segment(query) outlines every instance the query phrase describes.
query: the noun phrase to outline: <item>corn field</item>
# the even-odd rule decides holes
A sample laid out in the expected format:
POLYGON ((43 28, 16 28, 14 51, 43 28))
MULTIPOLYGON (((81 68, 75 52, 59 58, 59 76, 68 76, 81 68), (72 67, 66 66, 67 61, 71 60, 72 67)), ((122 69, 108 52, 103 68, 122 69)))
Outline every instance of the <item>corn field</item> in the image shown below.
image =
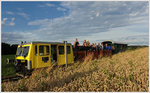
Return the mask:
POLYGON ((95 92, 97 91, 102 92, 106 91, 111 92, 148 92, 149 90, 149 60, 149 49, 147 48, 141 48, 136 50, 128 51, 116 54, 111 57, 102 58, 91 60, 93 55, 87 56, 83 62, 77 62, 67 67, 57 66, 52 66, 47 68, 43 68, 34 70, 32 74, 29 78, 24 79, 26 78, 20 80, 16 82, 6 82, 2 83, 2 91, 55 91, 60 92, 58 91, 64 92, 62 91, 83 92, 81 91, 95 92))

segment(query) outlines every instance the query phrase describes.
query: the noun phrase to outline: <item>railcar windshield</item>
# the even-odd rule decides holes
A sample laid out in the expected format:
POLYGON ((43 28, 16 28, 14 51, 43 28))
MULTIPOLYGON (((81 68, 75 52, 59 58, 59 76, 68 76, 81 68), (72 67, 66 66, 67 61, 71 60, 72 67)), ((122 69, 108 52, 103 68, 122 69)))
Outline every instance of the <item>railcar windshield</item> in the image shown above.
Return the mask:
POLYGON ((17 56, 21 56, 22 48, 21 46, 20 49, 19 47, 16 55, 17 56))
POLYGON ((21 56, 21 55, 25 57, 28 55, 29 47, 30 46, 25 46, 27 47, 22 47, 18 48, 18 50, 16 56, 21 56))
POLYGON ((25 47, 24 47, 23 51, 22 56, 26 57, 28 55, 29 47, 29 46, 25 47))

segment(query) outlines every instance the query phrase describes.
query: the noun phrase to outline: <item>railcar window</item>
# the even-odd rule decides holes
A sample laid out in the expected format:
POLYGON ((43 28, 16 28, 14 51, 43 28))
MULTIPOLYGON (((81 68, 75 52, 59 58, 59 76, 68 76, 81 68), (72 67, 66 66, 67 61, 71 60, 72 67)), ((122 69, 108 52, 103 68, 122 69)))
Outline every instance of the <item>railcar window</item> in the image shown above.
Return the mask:
POLYGON ((64 46, 59 46, 59 54, 64 54, 64 46))
POLYGON ((46 55, 49 55, 49 46, 46 46, 46 55))
POLYGON ((18 48, 16 56, 21 56, 22 48, 21 46, 20 48, 18 48))
POLYGON ((70 46, 67 46, 67 54, 70 54, 70 46))
POLYGON ((26 57, 28 55, 29 47, 29 46, 25 47, 24 46, 22 56, 26 57))
POLYGON ((37 44, 35 47, 35 55, 37 55, 37 44))
POLYGON ((39 55, 42 56, 44 55, 44 46, 39 46, 39 55))

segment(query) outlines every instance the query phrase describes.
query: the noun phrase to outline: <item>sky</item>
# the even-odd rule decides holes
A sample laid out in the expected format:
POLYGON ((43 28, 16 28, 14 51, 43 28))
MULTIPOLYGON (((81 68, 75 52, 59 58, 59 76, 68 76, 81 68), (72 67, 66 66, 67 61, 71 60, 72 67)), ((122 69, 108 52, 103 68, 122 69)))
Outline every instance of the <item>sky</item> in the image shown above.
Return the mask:
POLYGON ((130 45, 149 45, 149 6, 148 1, 91 1, 53 1, 35 1, 37 2, 29 1, 1 1, 1 27, 2 25, 1 34, 1 41, 12 44, 18 44, 22 41, 30 42, 31 41, 36 41, 57 42, 61 42, 65 40, 68 42, 73 43, 76 37, 82 46, 84 40, 88 40, 92 43, 97 42, 95 43, 101 42, 107 40, 112 40, 112 41, 128 43, 130 45))

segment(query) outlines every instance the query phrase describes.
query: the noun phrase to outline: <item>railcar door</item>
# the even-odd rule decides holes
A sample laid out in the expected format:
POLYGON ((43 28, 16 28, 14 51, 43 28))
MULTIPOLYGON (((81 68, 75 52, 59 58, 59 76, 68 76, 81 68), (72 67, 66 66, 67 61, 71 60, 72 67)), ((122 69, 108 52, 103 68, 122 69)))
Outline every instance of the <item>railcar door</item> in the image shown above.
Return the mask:
POLYGON ((33 55, 34 59, 33 57, 33 62, 32 65, 33 63, 33 68, 37 68, 38 64, 38 49, 37 44, 33 46, 34 48, 33 47, 34 50, 33 55))
POLYGON ((62 45, 58 45, 57 48, 58 52, 57 53, 57 61, 58 65, 61 65, 65 64, 65 47, 63 43, 62 45))
POLYGON ((56 62, 57 62, 57 45, 51 45, 51 62, 52 64, 56 62))
POLYGON ((72 50, 72 46, 71 45, 67 45, 67 62, 68 64, 73 63, 73 57, 72 50))
POLYGON ((38 51, 37 54, 38 58, 37 59, 37 63, 36 67, 38 68, 43 67, 47 67, 51 65, 51 50, 50 52, 51 49, 50 44, 38 44, 37 47, 38 47, 37 50, 38 51))

